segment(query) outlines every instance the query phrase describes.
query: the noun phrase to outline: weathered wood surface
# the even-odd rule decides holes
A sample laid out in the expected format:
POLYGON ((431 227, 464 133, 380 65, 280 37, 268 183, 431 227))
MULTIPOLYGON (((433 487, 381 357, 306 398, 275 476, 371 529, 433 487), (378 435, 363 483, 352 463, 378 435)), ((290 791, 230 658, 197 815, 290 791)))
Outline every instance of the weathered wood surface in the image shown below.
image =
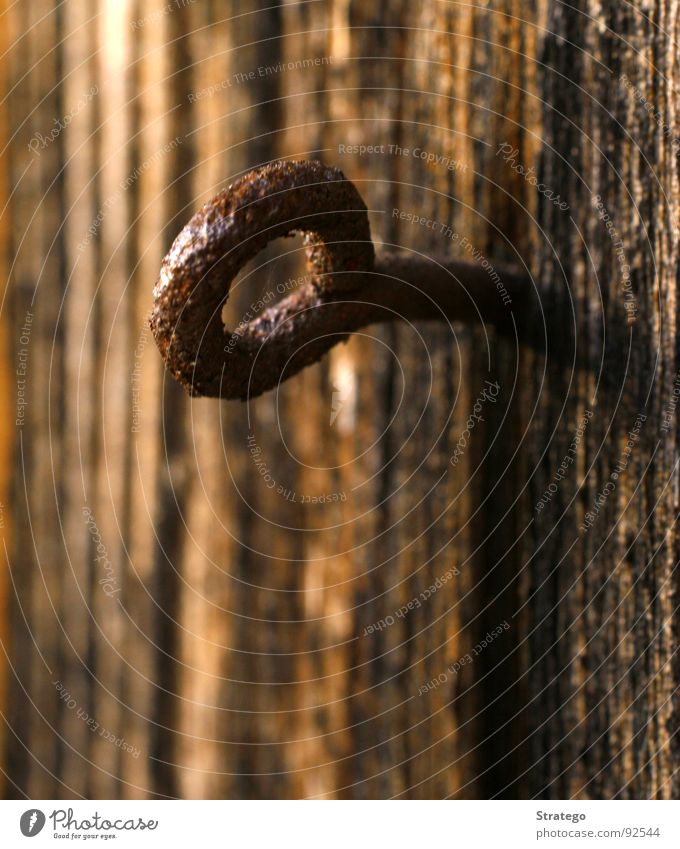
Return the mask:
POLYGON ((537 515, 527 552, 541 552, 531 560, 527 598, 532 626, 526 645, 535 724, 529 768, 534 786, 547 795, 637 798, 677 798, 677 703, 678 421, 673 400, 678 378, 677 311, 678 231, 678 3, 587 3, 581 11, 560 3, 552 12, 545 52, 543 179, 569 202, 568 215, 544 204, 540 221, 546 232, 537 267, 552 325, 564 328, 564 335, 551 334, 548 373, 540 358, 530 379, 547 383, 529 433, 530 511, 552 481, 586 411, 593 412, 577 453, 577 460, 547 507, 537 515), (554 365, 561 357, 575 361, 576 369, 554 365))
MULTIPOLYGON (((3 8, 9 51, 3 63, 13 143, 1 161, 11 200, 2 222, 13 287, 7 333, 11 396, 21 328, 31 310, 25 425, 7 430, 14 449, 11 520, 3 530, 9 554, 10 604, 7 733, 3 766, 9 794, 42 797, 428 797, 678 795, 672 768, 675 733, 676 418, 664 434, 658 425, 676 380, 677 179, 675 149, 676 3, 637 11, 614 1, 580 12, 555 2, 458 4, 330 0, 260 8, 256 2, 188 3, 171 12, 129 0, 114 4, 29 0, 3 8), (481 329, 425 325, 371 328, 289 383, 248 405, 189 399, 165 374, 145 323, 162 254, 193 210, 242 172, 277 157, 318 157, 343 169, 366 198, 376 241, 530 269, 538 285, 531 307, 538 338, 525 349, 481 329), (593 193, 604 197, 632 268, 637 321, 628 327, 615 248, 593 206, 593 193), (578 528, 609 478, 639 413, 648 415, 625 472, 587 533, 578 528), (504 142, 570 204, 565 212, 540 195, 497 150, 504 142), (594 412, 570 469, 545 510, 534 509, 567 454, 584 411, 594 412), (449 461, 487 380, 498 385, 455 468, 449 461), (28 148, 36 133, 46 134, 94 85, 98 91, 43 150, 28 148), (619 78, 623 72, 661 112, 673 132, 666 136, 619 78), (509 627, 470 663, 446 672, 506 620, 509 627), (394 209, 418 212, 438 226, 416 227, 392 215, 394 209), (576 326, 578 369, 569 368, 572 326, 576 326), (459 572, 424 600, 428 586, 452 570, 459 572), (548 362, 542 354, 543 315, 550 325, 548 362), (380 154, 346 152, 357 144, 383 147, 380 154)), ((300 242, 288 241, 262 254, 232 291, 225 318, 234 326, 260 297, 301 274, 300 242)))

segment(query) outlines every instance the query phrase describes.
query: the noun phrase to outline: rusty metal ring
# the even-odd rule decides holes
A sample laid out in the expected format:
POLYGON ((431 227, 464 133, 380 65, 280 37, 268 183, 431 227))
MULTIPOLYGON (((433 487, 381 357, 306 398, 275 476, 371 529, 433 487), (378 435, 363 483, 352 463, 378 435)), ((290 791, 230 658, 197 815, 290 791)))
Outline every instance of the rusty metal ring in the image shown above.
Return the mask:
POLYGON ((316 161, 279 161, 245 174, 196 213, 180 233, 162 263, 160 277, 154 289, 154 303, 150 325, 169 372, 193 394, 245 399, 261 394, 319 359, 332 347, 360 328, 377 321, 412 320, 483 321, 518 335, 514 306, 520 323, 525 320, 524 303, 532 285, 525 275, 494 267, 488 262, 471 263, 405 251, 386 251, 375 258, 365 203, 352 183, 339 170, 316 161), (224 328, 220 314, 234 277, 271 239, 303 232, 310 281, 273 306, 231 332, 224 328))
MULTIPOLYGON (((354 185, 338 170, 315 161, 280 161, 250 172, 225 189, 195 214, 177 237, 163 262, 154 293, 154 309, 149 323, 169 371, 193 394, 237 398, 257 395, 275 386, 280 378, 272 364, 289 357, 293 336, 298 336, 306 312, 320 308, 337 294, 350 292, 361 284, 356 273, 373 271, 374 255, 366 207, 354 185), (271 309, 231 332, 223 327, 221 311, 234 277, 271 239, 303 232, 310 282, 271 309), (259 351, 258 368, 251 373, 251 366, 259 351)), ((310 339, 288 366, 289 376, 320 357, 339 340, 335 337, 310 339)), ((308 314, 306 323, 315 323, 308 314)))

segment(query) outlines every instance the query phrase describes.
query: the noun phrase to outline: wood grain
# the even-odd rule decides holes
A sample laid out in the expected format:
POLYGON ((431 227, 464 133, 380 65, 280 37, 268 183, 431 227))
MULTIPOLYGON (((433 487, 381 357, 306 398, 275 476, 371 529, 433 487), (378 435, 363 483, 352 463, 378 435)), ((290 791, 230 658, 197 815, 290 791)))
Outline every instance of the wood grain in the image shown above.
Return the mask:
MULTIPOLYGON (((466 4, 365 0, 193 3, 166 12, 141 0, 114 3, 29 1, 3 6, 7 98, 0 129, 13 137, 0 158, 1 264, 7 264, 12 298, 1 328, 0 390, 13 411, 17 352, 29 353, 25 424, 5 427, 0 444, 11 456, 12 483, 0 478, 9 566, 0 595, 11 607, 2 641, 7 654, 6 739, 0 738, 6 796, 41 798, 302 798, 677 797, 677 440, 677 416, 662 429, 677 378, 677 54, 677 4, 586 3, 583 8, 542 0, 466 4), (192 212, 243 172, 279 157, 320 159, 341 168, 365 197, 377 244, 530 270, 536 284, 529 307, 535 337, 526 348, 512 342, 513 307, 503 333, 456 323, 369 327, 318 364, 249 405, 188 398, 164 371, 145 324, 161 259, 192 212), (629 324, 617 250, 592 199, 601 194, 631 269, 636 321, 629 324), (627 464, 588 529, 580 528, 617 466, 639 414, 646 415, 627 464), (498 153, 505 144, 569 204, 559 210, 498 153), (572 467, 542 510, 535 509, 571 446, 578 423, 592 411, 572 467), (61 133, 36 152, 29 142, 71 112, 93 84, 98 90, 61 133), (509 629, 471 663, 447 672, 504 621, 509 629), (472 429, 467 422, 488 380, 499 390, 472 429), (423 229, 395 216, 394 209, 420 213, 441 226, 423 229), (457 465, 450 462, 467 428, 466 446, 457 465), (351 152, 356 144, 376 145, 381 153, 351 152), (18 343, 30 311, 30 343, 18 343), (634 88, 664 119, 654 121, 634 88)), ((223 316, 236 325, 261 295, 304 274, 299 240, 270 245, 236 281, 223 316)))

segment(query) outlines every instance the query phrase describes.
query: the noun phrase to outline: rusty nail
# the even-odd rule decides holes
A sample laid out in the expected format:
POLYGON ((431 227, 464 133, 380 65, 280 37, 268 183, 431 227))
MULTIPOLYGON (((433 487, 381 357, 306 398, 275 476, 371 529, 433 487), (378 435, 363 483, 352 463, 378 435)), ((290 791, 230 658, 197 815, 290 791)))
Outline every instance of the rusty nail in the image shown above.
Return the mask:
MULTIPOLYGON (((279 161, 245 174, 197 212, 180 232, 163 261, 154 294, 151 328, 168 370, 194 395, 247 399, 259 395, 318 360, 338 342, 362 327, 381 320, 447 320, 507 322, 508 308, 490 289, 488 273, 479 265, 400 251, 382 253, 376 261, 365 204, 354 185, 337 169, 315 161, 279 161), (232 333, 224 328, 220 313, 236 275, 270 240, 303 232, 309 282, 232 333)), ((529 286, 523 275, 498 271, 511 300, 525 297, 529 286)))

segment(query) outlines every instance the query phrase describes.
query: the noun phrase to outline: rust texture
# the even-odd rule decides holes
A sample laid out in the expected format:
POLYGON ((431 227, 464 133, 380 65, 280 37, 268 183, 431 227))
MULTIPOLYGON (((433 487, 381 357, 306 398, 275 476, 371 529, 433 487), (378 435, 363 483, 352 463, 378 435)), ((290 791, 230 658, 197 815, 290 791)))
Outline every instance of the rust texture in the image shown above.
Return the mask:
POLYGON ((279 378, 276 365, 292 356, 289 375, 320 358, 338 339, 316 333, 317 326, 328 321, 323 308, 336 292, 350 292, 358 287, 353 271, 372 271, 374 255, 366 208, 355 188, 339 170, 311 162, 278 162, 246 174, 196 213, 177 238, 162 264, 160 279, 154 291, 154 309, 150 324, 161 352, 172 374, 195 395, 220 395, 227 398, 255 396, 275 386, 279 378), (223 328, 221 310, 235 276, 271 239, 305 232, 307 263, 312 280, 276 306, 232 333, 223 328))
POLYGON ((279 161, 247 173, 199 210, 179 234, 162 264, 160 278, 155 288, 151 328, 169 371, 194 395, 245 399, 262 394, 321 358, 333 346, 361 327, 380 321, 405 320, 480 320, 512 327, 513 304, 524 299, 530 285, 521 275, 506 271, 501 273, 502 295, 483 266, 405 252, 386 252, 376 261, 366 207, 355 186, 339 170, 316 161, 279 161), (303 232, 310 281, 255 318, 230 331, 223 326, 221 311, 235 277, 272 239, 303 232))

